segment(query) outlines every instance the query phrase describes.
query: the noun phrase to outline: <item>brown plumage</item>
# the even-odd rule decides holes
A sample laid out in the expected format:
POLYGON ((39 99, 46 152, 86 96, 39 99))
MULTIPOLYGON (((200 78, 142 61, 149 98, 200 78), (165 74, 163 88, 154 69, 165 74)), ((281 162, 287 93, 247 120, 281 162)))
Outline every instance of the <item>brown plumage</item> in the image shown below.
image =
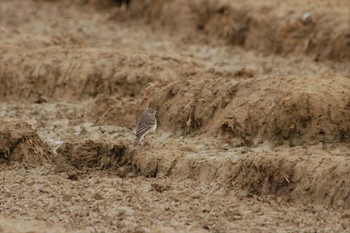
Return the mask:
POLYGON ((156 110, 152 108, 147 108, 141 115, 138 120, 136 127, 136 139, 134 143, 134 146, 136 146, 147 134, 152 133, 156 130, 157 124, 157 120, 155 116, 156 112, 156 110))

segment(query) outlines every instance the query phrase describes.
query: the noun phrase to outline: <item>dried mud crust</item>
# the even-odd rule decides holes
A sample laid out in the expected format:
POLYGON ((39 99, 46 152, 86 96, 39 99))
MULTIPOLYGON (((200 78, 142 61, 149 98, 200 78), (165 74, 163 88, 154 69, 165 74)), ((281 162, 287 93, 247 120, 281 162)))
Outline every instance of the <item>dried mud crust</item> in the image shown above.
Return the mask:
POLYGON ((231 151, 232 157, 218 156, 208 156, 194 147, 190 147, 183 143, 178 142, 167 146, 163 145, 150 147, 135 148, 129 143, 113 143, 109 140, 100 139, 96 141, 90 140, 82 140, 63 144, 57 151, 58 155, 56 171, 75 175, 74 179, 78 179, 77 174, 82 174, 99 170, 106 170, 123 178, 139 176, 157 178, 168 177, 178 179, 190 179, 208 183, 214 182, 221 187, 230 190, 242 189, 248 191, 247 195, 252 194, 260 196, 272 195, 278 199, 293 203, 298 203, 315 205, 315 204, 340 210, 350 209, 350 199, 348 194, 350 185, 350 152, 340 151, 330 148, 325 150, 315 147, 311 151, 301 147, 291 148, 287 150, 278 150, 262 153, 249 152, 241 156, 233 155, 238 152, 231 151))
MULTIPOLYGON (((299 19, 305 9, 298 2, 288 3, 272 0, 263 4, 245 1, 233 7, 230 2, 216 1, 136 1, 129 8, 109 9, 110 1, 81 1, 81 5, 66 1, 37 1, 5 0, 1 2, 0 41, 0 118, 17 117, 19 126, 6 120, 0 127, 0 153, 1 173, 0 212, 16 219, 9 231, 14 231, 17 223, 30 226, 24 220, 43 220, 42 229, 49 228, 44 222, 50 222, 64 227, 67 231, 92 232, 267 232, 284 230, 309 232, 318 231, 345 232, 349 227, 349 157, 349 101, 350 91, 343 22, 342 0, 332 1, 326 8, 322 0, 310 4, 321 4, 305 22, 299 19), (133 129, 138 115, 149 104, 158 109, 159 127, 149 146, 142 144, 138 149, 131 146, 134 139, 133 129), (14 161, 8 161, 9 148, 15 148, 14 161), (333 59, 339 62, 317 62, 311 60, 333 59), (241 48, 264 51, 268 56, 241 48), (167 28, 171 30, 174 38, 163 31, 167 28), (57 148, 54 160, 51 152, 52 148, 57 148), (225 39, 230 46, 223 46, 221 39, 225 39), (144 21, 151 25, 152 29, 144 25, 144 21), (7 166, 13 162, 20 166, 7 166), (104 8, 97 12, 93 7, 104 8), (92 6, 88 11, 84 4, 92 6), (319 16, 324 9, 330 10, 319 16), (122 24, 114 19, 126 21, 122 24), (328 35, 329 28, 335 29, 328 35), (285 57, 272 54, 290 55, 285 57), (291 54, 310 54, 297 56, 291 54)), ((0 216, 0 231, 3 224, 0 216)))
POLYGON ((237 183, 242 187, 246 188, 251 192, 258 195, 267 195, 272 194, 279 198, 288 201, 296 201, 305 204, 314 204, 328 206, 341 210, 350 209, 350 203, 349 190, 350 184, 348 178, 350 175, 350 161, 349 154, 345 154, 338 156, 332 156, 332 154, 321 150, 316 150, 311 153, 301 148, 294 148, 285 153, 264 153, 257 155, 249 155, 245 158, 239 161, 233 176, 232 182, 237 183), (318 169, 322 165, 322 170, 318 169))
POLYGON ((92 104, 88 105, 88 110, 86 118, 94 122, 98 125, 118 125, 124 127, 130 128, 135 125, 135 123, 137 120, 135 113, 138 111, 139 104, 139 100, 135 100, 135 98, 131 97, 125 97, 117 95, 112 96, 103 94, 97 96, 94 100, 92 104))
POLYGON ((113 143, 109 141, 103 140, 97 141, 88 140, 84 140, 86 141, 67 142, 60 146, 57 151, 58 155, 56 162, 57 166, 68 165, 73 166, 74 168, 86 170, 104 170, 108 169, 113 170, 117 170, 118 168, 129 164, 130 158, 136 152, 131 147, 124 142, 120 142, 119 144, 113 143))
POLYGON ((51 170, 43 167, 30 170, 21 169, 3 172, 5 178, 4 189, 1 195, 5 196, 2 207, 7 214, 14 217, 49 222, 59 226, 63 226, 68 232, 152 232, 156 233, 181 232, 268 232, 288 229, 293 232, 302 230, 311 231, 318 229, 324 229, 335 232, 343 232, 348 230, 348 224, 350 220, 345 213, 306 206, 290 205, 276 201, 268 197, 244 196, 236 190, 230 192, 221 188, 215 183, 208 183, 189 180, 182 180, 167 178, 159 179, 139 177, 131 179, 105 175, 95 171, 84 178, 73 181, 67 178, 64 173, 53 174, 51 170))
POLYGON ((166 85, 162 84, 157 85, 144 92, 143 106, 149 105, 159 109, 159 125, 166 124, 166 128, 172 127, 174 131, 179 130, 184 134, 199 134, 214 135, 221 134, 229 140, 233 138, 240 138, 240 142, 236 145, 255 146, 267 141, 275 145, 280 145, 285 143, 290 146, 319 143, 350 142, 350 78, 336 75, 326 75, 310 77, 285 76, 273 78, 250 78, 228 77, 220 73, 213 73, 198 73, 191 76, 186 80, 172 83, 166 85), (156 96, 152 94, 157 90, 161 93, 156 96))
POLYGON ((140 19, 158 29, 169 29, 173 34, 180 33, 188 40, 209 40, 215 38, 224 39, 228 44, 256 50, 267 53, 274 53, 285 55, 292 53, 310 55, 317 60, 331 59, 344 62, 350 60, 349 45, 350 39, 348 29, 348 13, 341 6, 347 3, 343 1, 337 1, 330 7, 328 1, 320 1, 310 4, 303 2, 297 2, 293 4, 293 10, 289 9, 291 4, 275 3, 271 1, 264 4, 247 1, 240 1, 233 3, 229 1, 211 0, 188 1, 184 0, 178 0, 164 1, 160 0, 154 1, 132 1, 126 13, 129 18, 140 19))
POLYGON ((53 154, 48 145, 40 139, 36 131, 27 123, 21 121, 15 120, 4 120, 0 119, 0 168, 2 169, 9 165, 16 163, 19 163, 26 166, 33 167, 41 166, 41 165, 53 163, 53 154))
POLYGON ((0 217, 0 232, 4 233, 8 232, 15 233, 25 233, 29 232, 36 233, 49 233, 47 232, 56 233, 66 233, 67 231, 62 227, 55 226, 54 224, 42 221, 35 221, 33 220, 29 221, 25 221, 11 218, 7 217, 0 217))
POLYGON ((168 81, 175 80, 181 76, 184 71, 200 66, 190 59, 185 59, 181 61, 164 56, 160 56, 151 54, 143 54, 138 50, 118 48, 119 49, 63 49, 51 48, 44 51, 29 51, 21 54, 9 52, 0 59, 1 84, 3 88, 0 91, 0 96, 6 99, 15 98, 30 100, 34 102, 41 102, 43 98, 47 100, 82 99, 93 98, 100 94, 111 95, 116 94, 121 96, 132 97, 138 96, 144 88, 155 81, 160 82, 165 78, 168 81))
POLYGON ((305 204, 317 204, 341 210, 350 208, 349 188, 350 164, 349 154, 341 154, 333 157, 331 153, 316 149, 311 152, 299 147, 282 152, 281 151, 255 154, 256 153, 248 153, 238 159, 236 158, 231 159, 223 157, 213 157, 209 158, 199 154, 187 151, 186 155, 182 155, 174 150, 167 154, 173 154, 167 158, 156 153, 156 149, 145 153, 137 153, 133 158, 133 166, 139 169, 138 173, 146 176, 157 177, 167 176, 179 178, 188 178, 208 182, 215 182, 228 189, 235 188, 246 189, 249 193, 261 196, 272 195, 278 199, 305 204), (322 166, 321 170, 318 168, 322 166))

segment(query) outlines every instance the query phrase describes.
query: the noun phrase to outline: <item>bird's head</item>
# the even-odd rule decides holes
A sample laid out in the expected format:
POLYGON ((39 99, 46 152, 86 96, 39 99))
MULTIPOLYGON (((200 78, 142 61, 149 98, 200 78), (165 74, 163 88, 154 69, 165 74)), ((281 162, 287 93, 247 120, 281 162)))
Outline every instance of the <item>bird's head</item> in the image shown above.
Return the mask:
POLYGON ((155 115, 157 111, 155 109, 151 108, 147 108, 145 111, 149 114, 155 116, 155 115))

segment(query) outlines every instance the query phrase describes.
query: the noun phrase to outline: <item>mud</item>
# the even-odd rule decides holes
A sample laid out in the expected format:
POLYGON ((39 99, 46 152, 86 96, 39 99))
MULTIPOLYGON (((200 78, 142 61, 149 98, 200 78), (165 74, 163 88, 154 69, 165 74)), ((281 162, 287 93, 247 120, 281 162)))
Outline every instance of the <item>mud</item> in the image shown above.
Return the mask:
POLYGON ((49 163, 53 163, 53 153, 50 147, 46 143, 42 141, 38 135, 32 128, 29 124, 21 121, 13 120, 0 120, 0 165, 2 170, 8 166, 10 166, 15 163, 20 164, 31 167, 35 167, 43 165, 49 163))
POLYGON ((350 86, 348 14, 344 9, 344 1, 283 2, 227 1, 132 1, 127 4, 116 1, 35 1, 5 0, 0 2, 0 232, 299 232, 346 232, 350 230, 350 86), (135 120, 147 105, 157 109, 158 129, 149 139, 149 143, 142 142, 138 147, 133 147, 135 120))
POLYGON ((306 54, 317 60, 331 59, 341 61, 349 61, 350 56, 349 37, 348 12, 341 6, 347 2, 343 1, 330 2, 321 0, 314 3, 308 3, 297 1, 292 4, 275 1, 260 3, 253 1, 239 1, 234 3, 226 0, 214 0, 182 1, 174 0, 166 2, 159 0, 153 1, 132 2, 126 14, 129 18, 134 18, 142 20, 156 28, 165 28, 175 34, 181 32, 185 41, 211 41, 212 37, 221 39, 227 44, 235 46, 241 46, 248 49, 258 50, 264 53, 275 53, 285 56, 292 53, 306 54))
POLYGON ((148 91, 145 95, 151 95, 156 90, 160 90, 161 94, 146 102, 158 109, 162 119, 168 123, 167 127, 172 126, 176 130, 181 130, 186 133, 204 133, 211 136, 217 135, 218 131, 235 139, 240 138, 243 144, 249 146, 255 146, 267 141, 275 145, 287 144, 291 146, 324 142, 349 142, 350 128, 350 79, 346 77, 327 75, 309 77, 297 76, 280 77, 264 79, 246 78, 228 77, 224 74, 216 73, 212 75, 199 74, 188 77, 186 81, 176 82, 162 86, 158 85, 148 91))

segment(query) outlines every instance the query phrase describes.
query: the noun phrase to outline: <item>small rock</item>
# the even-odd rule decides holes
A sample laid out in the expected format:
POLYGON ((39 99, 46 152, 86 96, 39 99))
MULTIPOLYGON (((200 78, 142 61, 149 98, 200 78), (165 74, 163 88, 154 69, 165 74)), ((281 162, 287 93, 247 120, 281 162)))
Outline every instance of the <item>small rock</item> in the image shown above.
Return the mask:
POLYGON ((312 23, 311 15, 310 12, 306 12, 301 16, 301 20, 304 24, 308 24, 312 23))
POLYGON ((43 187, 39 189, 39 192, 47 194, 51 192, 50 191, 48 187, 43 187))
POLYGON ((170 187, 166 186, 160 184, 154 183, 152 185, 151 183, 152 189, 152 190, 162 193, 162 192, 167 190, 167 189, 170 187))
POLYGON ((95 193, 92 198, 96 200, 103 200, 104 199, 102 195, 98 193, 95 193))
POLYGON ((78 174, 75 172, 72 172, 68 173, 68 179, 73 181, 77 181, 78 179, 78 174))
POLYGON ((345 212, 341 215, 342 220, 343 219, 350 218, 350 211, 347 211, 345 212))
POLYGON ((73 195, 65 194, 64 193, 62 200, 63 198, 63 201, 67 202, 71 200, 72 196, 73 195))

